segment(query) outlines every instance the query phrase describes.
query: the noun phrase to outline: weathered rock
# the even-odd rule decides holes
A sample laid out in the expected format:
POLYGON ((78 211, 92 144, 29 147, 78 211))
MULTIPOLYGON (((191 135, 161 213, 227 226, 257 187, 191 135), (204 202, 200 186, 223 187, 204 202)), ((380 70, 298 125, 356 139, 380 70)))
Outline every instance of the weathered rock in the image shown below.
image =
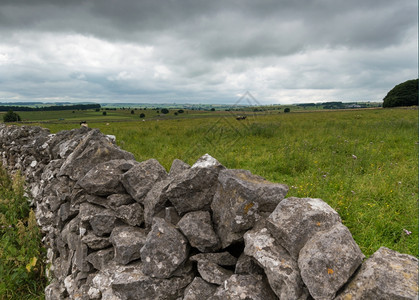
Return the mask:
POLYGON ((162 165, 158 161, 154 159, 150 159, 140 163, 136 165, 127 172, 121 176, 121 181, 125 188, 130 195, 139 203, 144 204, 143 199, 156 182, 166 179, 168 175, 166 171, 162 165))
POLYGON ((382 299, 386 300, 399 299, 418 299, 418 259, 410 255, 398 253, 385 247, 381 247, 363 263, 360 269, 351 281, 344 289, 341 294, 336 297, 337 300, 358 299, 382 299))
POLYGON ((199 277, 195 277, 193 281, 189 284, 185 290, 183 300, 202 300, 207 299, 214 295, 215 292, 217 288, 217 285, 210 284, 199 277))
POLYGON ((112 194, 107 197, 107 202, 106 200, 107 207, 115 209, 116 208, 122 205, 126 205, 134 203, 136 201, 128 194, 112 194))
POLYGON ((104 268, 108 262, 112 260, 114 256, 114 250, 111 246, 111 248, 105 249, 100 250, 92 253, 87 256, 87 261, 91 263, 95 269, 100 270, 104 268))
POLYGON ((214 253, 201 253, 191 256, 190 259, 192 261, 197 261, 195 262, 203 261, 207 261, 223 266, 233 266, 237 263, 237 258, 232 255, 229 252, 225 251, 224 252, 214 253))
POLYGON ((134 226, 140 226, 144 221, 144 211, 142 206, 138 203, 132 203, 134 204, 126 205, 122 205, 117 208, 116 209, 116 217, 122 220, 129 225, 134 226))
POLYGON ((148 276, 159 278, 169 278, 172 273, 186 260, 189 250, 189 246, 186 238, 171 224, 160 218, 154 218, 152 227, 150 232, 148 233, 145 245, 141 249, 141 259, 143 263, 143 273, 148 276))
POLYGON ((285 196, 288 190, 287 186, 270 182, 245 170, 233 170, 227 169, 221 171, 218 178, 219 184, 211 206, 213 213, 213 218, 217 233, 220 237, 223 249, 232 243, 241 239, 245 231, 253 227, 256 221, 260 219, 260 212, 272 212, 278 204, 285 196))
POLYGON ((222 267, 215 263, 209 261, 201 260, 199 260, 197 265, 198 271, 202 278, 209 283, 220 285, 232 275, 233 275, 233 272, 222 267))
POLYGON ((143 201, 144 205, 144 218, 146 226, 149 227, 152 225, 152 221, 155 216, 161 217, 165 216, 165 212, 166 204, 168 200, 165 194, 165 190, 166 190, 169 184, 170 180, 162 180, 164 181, 157 182, 151 189, 147 194, 143 201))
POLYGON ((249 256, 253 257, 260 265, 264 270, 272 289, 278 297, 280 299, 298 299, 304 294, 303 283, 299 271, 297 263, 282 246, 278 245, 267 229, 262 226, 260 228, 256 228, 247 232, 244 236, 245 246, 244 253, 249 256))
POLYGON ((89 248, 94 250, 98 250, 102 249, 107 248, 111 245, 111 243, 108 237, 99 237, 91 233, 88 233, 81 238, 82 242, 86 244, 89 248))
MULTIPOLYGON (((268 284, 264 281, 262 275, 241 275, 235 274, 230 277, 223 285, 218 288, 212 299, 225 300, 223 299, 240 300, 246 299, 259 300, 276 300, 277 298, 270 288, 268 284)), ((282 298, 285 299, 292 299, 290 298, 282 298)))
POLYGON ((181 173, 186 170, 190 169, 190 165, 178 159, 175 159, 172 164, 169 173, 169 177, 173 177, 181 173))
POLYGON ((199 159, 191 168, 175 176, 172 180, 166 191, 166 196, 176 209, 180 215, 190 211, 209 210, 217 185, 217 179, 219 171, 224 168, 217 160, 207 154, 199 159))
POLYGON ((114 247, 115 251, 115 262, 125 265, 134 260, 139 259, 141 255, 140 252, 141 248, 145 245, 147 235, 144 229, 134 227, 124 226, 114 228, 111 234, 110 239, 114 247))
POLYGON ((256 275, 262 275, 264 274, 264 270, 255 262, 254 258, 242 253, 238 259, 236 265, 234 274, 238 274, 247 275, 251 274, 256 275))
POLYGON ((165 215, 164 219, 168 222, 174 225, 177 225, 178 221, 179 223, 180 218, 175 208, 173 207, 165 207, 165 215))
POLYGON ((285 199, 279 204, 268 218, 267 227, 274 238, 290 253, 292 257, 296 259, 301 249, 309 239, 317 232, 326 230, 336 224, 341 222, 339 215, 326 203, 320 199, 308 198, 301 198, 291 197, 285 199))
POLYGON ((77 184, 83 188, 87 193, 100 196, 106 196, 117 193, 125 193, 125 189, 120 180, 121 175, 125 173, 135 165, 138 164, 136 161, 120 160, 113 160, 101 163, 95 166, 83 177, 77 181, 77 184))
POLYGON ((90 225, 94 234, 98 236, 103 236, 111 233, 111 232, 115 226, 115 221, 116 219, 115 212, 109 209, 105 209, 101 207, 85 202, 80 205, 80 218, 82 222, 88 222, 90 225))
POLYGON ((78 180, 84 176, 92 168, 100 163, 117 159, 134 160, 134 156, 130 153, 122 150, 113 144, 98 130, 94 129, 87 132, 83 139, 78 144, 70 155, 66 159, 60 169, 58 176, 68 176, 73 180, 78 180))
POLYGON ((190 212, 184 215, 177 225, 181 231, 187 238, 192 246, 196 248, 202 252, 212 252, 218 250, 220 247, 220 243, 218 238, 214 231, 211 220, 210 212, 206 211, 197 211, 195 212, 190 212))
POLYGON ((300 252, 298 260, 301 276, 311 295, 316 299, 333 299, 337 291, 345 284, 355 271, 361 264, 364 256, 349 231, 344 225, 338 223, 329 229, 321 232, 317 232, 305 245, 300 252))

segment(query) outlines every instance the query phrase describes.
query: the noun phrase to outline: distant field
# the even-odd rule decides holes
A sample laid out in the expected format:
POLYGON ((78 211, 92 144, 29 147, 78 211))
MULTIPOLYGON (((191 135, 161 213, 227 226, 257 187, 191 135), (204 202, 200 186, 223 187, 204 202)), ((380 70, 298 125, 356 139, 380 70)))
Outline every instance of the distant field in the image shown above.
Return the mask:
POLYGON ((349 228, 365 255, 370 255, 383 245, 401 252, 418 256, 418 113, 416 109, 374 109, 369 110, 321 111, 302 113, 286 113, 275 111, 261 112, 257 114, 249 112, 246 120, 237 121, 234 116, 241 114, 222 111, 208 112, 188 111, 175 117, 172 110, 169 115, 160 116, 153 110, 136 110, 133 116, 130 111, 107 111, 107 117, 100 112, 90 111, 35 113, 19 113, 24 120, 47 120, 55 122, 39 124, 55 132, 79 127, 78 121, 87 120, 90 127, 99 128, 103 133, 116 135, 118 146, 133 153, 138 161, 155 158, 168 170, 175 157, 192 164, 201 155, 208 153, 216 158, 226 167, 247 169, 272 181, 287 184, 290 188, 288 196, 321 198, 330 204, 341 216, 345 225, 349 228), (141 112, 146 114, 145 123, 138 117, 141 112), (409 236, 404 230, 412 232, 409 236))

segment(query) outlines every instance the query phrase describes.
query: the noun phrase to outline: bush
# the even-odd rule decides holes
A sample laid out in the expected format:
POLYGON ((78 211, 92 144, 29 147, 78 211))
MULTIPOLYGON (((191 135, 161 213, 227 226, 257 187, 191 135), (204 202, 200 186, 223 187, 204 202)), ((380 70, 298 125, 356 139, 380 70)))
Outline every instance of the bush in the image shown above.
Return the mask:
POLYGON ((161 108, 161 113, 166 114, 170 113, 169 112, 169 110, 165 108, 163 108, 162 110, 161 108))
POLYGON ((383 107, 411 106, 418 105, 418 79, 413 80, 409 80, 400 84, 396 85, 392 90, 390 90, 383 100, 383 107))
POLYGON ((180 109, 176 112, 180 113, 184 113, 184 110, 180 109))
POLYGON ((289 113, 290 112, 290 108, 285 108, 284 111, 284 113, 289 113))
POLYGON ((105 111, 103 111, 102 115, 105 116, 107 115, 107 112, 105 111))
POLYGON ((134 110, 131 110, 131 114, 134 114, 135 113, 134 110))
POLYGON ((145 114, 143 113, 141 113, 139 117, 141 118, 145 118, 145 114))
POLYGON ((21 120, 20 116, 16 113, 15 113, 11 110, 10 110, 3 116, 3 120, 6 124, 6 122, 14 122, 21 121, 21 120))

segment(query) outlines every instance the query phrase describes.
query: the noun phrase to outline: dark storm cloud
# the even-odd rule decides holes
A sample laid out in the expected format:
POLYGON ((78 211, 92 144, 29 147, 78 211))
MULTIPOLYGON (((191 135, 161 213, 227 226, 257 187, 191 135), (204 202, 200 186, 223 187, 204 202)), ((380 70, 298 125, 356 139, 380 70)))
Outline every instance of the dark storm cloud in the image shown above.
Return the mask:
POLYGON ((118 95, 125 97, 155 97, 163 100, 168 94, 184 99, 188 93, 197 99, 212 93, 224 98, 229 94, 233 97, 244 90, 250 90, 266 101, 276 101, 278 97, 299 101, 298 97, 307 95, 307 91, 322 90, 318 95, 332 97, 346 89, 360 89, 358 93, 350 93, 379 100, 386 88, 416 74, 416 43, 411 39, 417 39, 417 3, 411 0, 389 1, 364 0, 262 1, 239 0, 233 1, 216 1, 84 0, 68 1, 46 0, 29 1, 19 0, 1 1, 0 6, 0 87, 3 91, 0 97, 33 97, 37 90, 39 97, 59 97, 61 91, 70 97, 83 98, 82 88, 86 97, 94 95, 107 100, 118 95), (29 85, 32 91, 24 92, 29 85), (23 85, 19 93, 19 82, 23 85))

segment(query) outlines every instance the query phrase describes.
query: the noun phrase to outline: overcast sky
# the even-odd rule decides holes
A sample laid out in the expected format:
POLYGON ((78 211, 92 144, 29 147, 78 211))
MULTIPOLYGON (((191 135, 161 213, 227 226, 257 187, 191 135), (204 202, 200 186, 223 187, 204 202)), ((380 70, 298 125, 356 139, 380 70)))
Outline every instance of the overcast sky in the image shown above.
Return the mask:
POLYGON ((248 90, 260 104, 277 103, 281 104, 326 101, 380 101, 394 85, 418 77, 418 37, 417 0, 240 0, 231 1, 207 0, 158 1, 150 0, 0 0, 0 102, 29 101, 66 101, 188 103, 234 103, 248 90))

